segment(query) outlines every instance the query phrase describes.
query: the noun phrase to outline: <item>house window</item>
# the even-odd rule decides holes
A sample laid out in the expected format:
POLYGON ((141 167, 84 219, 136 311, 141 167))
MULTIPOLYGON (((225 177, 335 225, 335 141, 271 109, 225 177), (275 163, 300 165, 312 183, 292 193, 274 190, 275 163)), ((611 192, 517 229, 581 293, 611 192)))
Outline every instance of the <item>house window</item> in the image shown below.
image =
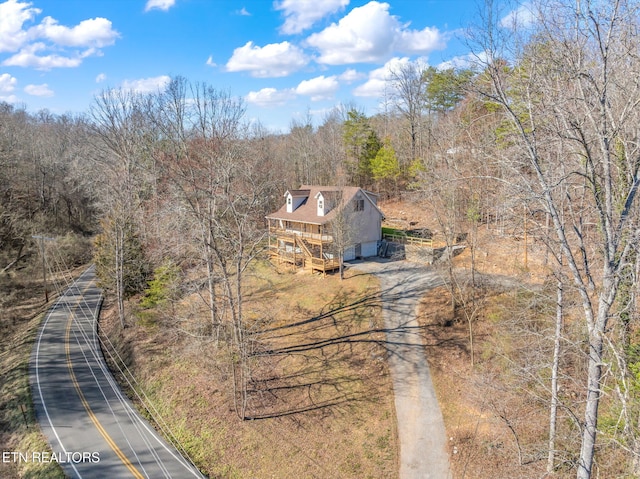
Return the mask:
POLYGON ((287 204, 290 205, 291 205, 292 201, 292 199, 293 198, 289 197, 287 199, 287 204))
POLYGON ((319 208, 322 209, 324 208, 323 203, 323 201, 321 200, 319 200, 318 205, 319 208))
POLYGON ((355 206, 354 210, 357 211, 364 211, 364 199, 356 199, 355 202, 355 206))

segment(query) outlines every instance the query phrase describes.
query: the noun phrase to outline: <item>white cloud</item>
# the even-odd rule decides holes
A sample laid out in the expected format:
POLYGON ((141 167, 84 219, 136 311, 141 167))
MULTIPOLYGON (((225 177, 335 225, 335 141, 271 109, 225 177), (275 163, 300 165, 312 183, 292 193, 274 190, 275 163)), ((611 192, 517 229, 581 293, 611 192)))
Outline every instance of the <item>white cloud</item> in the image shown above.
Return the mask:
POLYGON ((365 73, 358 72, 354 69, 347 69, 338 77, 340 81, 347 83, 351 83, 362 79, 366 77, 365 73))
POLYGON ((47 83, 39 85, 27 85, 24 89, 25 93, 33 96, 46 97, 50 97, 54 95, 54 93, 49 87, 47 83))
POLYGON ((319 1, 301 0, 282 0, 274 3, 274 9, 284 11, 285 21, 280 30, 281 33, 288 34, 297 34, 309 28, 319 20, 326 16, 342 9, 349 4, 349 0, 323 0, 319 1))
POLYGON ((111 21, 104 18, 96 18, 85 20, 72 27, 60 25, 57 20, 49 16, 45 17, 40 23, 27 27, 25 24, 34 22, 36 16, 41 13, 41 9, 31 8, 31 3, 21 2, 17 0, 9 0, 0 4, 0 52, 9 52, 14 54, 3 61, 2 65, 28 67, 44 70, 61 67, 77 67, 85 57, 102 55, 100 48, 114 44, 120 33, 113 29, 111 21))
POLYGON ((370 97, 379 98, 384 97, 385 91, 388 86, 388 82, 391 76, 391 71, 397 71, 404 65, 409 64, 409 59, 405 57, 401 58, 393 58, 387 62, 384 66, 370 72, 367 82, 355 88, 353 92, 354 96, 363 97, 370 97))
POLYGON ((504 17, 501 19, 500 24, 503 28, 514 29, 517 27, 522 27, 526 28, 535 23, 536 17, 534 10, 530 2, 525 2, 516 9, 510 12, 504 17))
POLYGON ((3 95, 0 91, 0 101, 2 101, 7 103, 14 104, 20 102, 20 100, 17 96, 12 94, 10 95, 3 95))
POLYGON ((243 6, 240 10, 236 11, 237 14, 241 16, 251 16, 251 13, 244 7, 243 6))
POLYGON ((153 9, 158 9, 164 11, 168 11, 171 7, 175 5, 175 0, 148 0, 145 6, 145 13, 153 9))
MULTIPOLYGON (((333 112, 334 112, 336 108, 335 104, 334 106, 317 109, 308 109, 307 112, 311 116, 316 119, 320 119, 320 120, 324 119, 333 112)), ((300 119, 305 119, 304 117, 300 119)), ((302 115, 297 115, 300 116, 302 115)))
POLYGON ((9 74, 8 73, 4 73, 0 75, 0 101, 4 101, 10 103, 14 103, 18 102, 18 98, 11 93, 15 90, 17 83, 17 79, 9 74))
POLYGON ((43 55, 37 53, 46 49, 46 44, 38 42, 24 47, 19 52, 5 60, 2 64, 6 66, 18 66, 28 68, 34 68, 40 70, 49 70, 53 68, 70 68, 79 66, 82 62, 83 56, 76 54, 71 57, 67 57, 55 54, 43 55))
POLYGON ((30 35, 34 35, 39 38, 51 40, 57 46, 102 48, 113 44, 120 35, 112 27, 112 22, 104 18, 95 18, 82 21, 72 28, 57 24, 59 22, 51 17, 45 17, 41 23, 29 30, 30 35))
POLYGON ((254 46, 252 41, 248 41, 244 46, 235 49, 232 56, 226 64, 226 69, 231 72, 242 71, 249 71, 252 76, 261 78, 272 77, 283 77, 301 69, 308 63, 308 59, 300 48, 286 41, 281 43, 272 44, 268 44, 263 47, 254 46))
POLYGON ((296 93, 300 95, 310 96, 312 101, 319 101, 333 98, 336 92, 339 88, 339 83, 337 80, 336 76, 324 77, 326 76, 320 76, 309 80, 305 80, 299 83, 295 90, 296 93))
POLYGON ((217 66, 213 59, 213 56, 210 55, 207 60, 206 63, 206 65, 213 67, 217 66))
POLYGON ((422 30, 408 30, 408 24, 401 24, 397 17, 389 14, 390 4, 372 1, 361 7, 355 8, 338 22, 333 24, 322 31, 311 35, 307 40, 308 45, 317 48, 320 52, 317 62, 333 65, 364 62, 381 62, 391 57, 394 52, 404 54, 420 54, 425 55, 435 50, 444 48, 444 38, 436 28, 426 28, 422 30))
POLYGON ((454 69, 471 69, 477 71, 483 69, 488 62, 488 54, 484 52, 477 54, 470 54, 454 57, 447 61, 441 63, 437 65, 437 70, 454 69))
POLYGON ((169 76, 163 75, 162 76, 140 79, 123 81, 122 85, 122 89, 129 90, 139 93, 152 93, 164 90, 169 83, 171 79, 169 76))
POLYGON ((107 80, 107 75, 103 73, 101 73, 97 75, 95 81, 97 83, 101 83, 107 80))
POLYGON ((357 97, 364 97, 379 98, 384 96, 384 93, 387 86, 387 81, 380 78, 370 78, 368 81, 353 90, 353 95, 357 97))
POLYGON ((312 101, 319 101, 334 98, 335 94, 339 88, 339 83, 336 76, 324 77, 326 76, 320 76, 312 79, 301 81, 296 88, 279 90, 274 88, 264 88, 258 91, 251 91, 245 96, 245 100, 250 104, 265 108, 271 108, 283 106, 289 101, 293 100, 299 95, 309 96, 312 101))
POLYGON ((5 93, 9 93, 15 90, 17 83, 17 79, 9 74, 8 73, 0 74, 0 94, 5 93))
POLYGON ((395 51, 405 54, 424 54, 435 50, 444 49, 445 44, 443 35, 435 28, 426 27, 422 30, 403 30, 397 32, 394 48, 395 51))
POLYGON ((260 107, 276 107, 284 105, 288 101, 295 98, 295 91, 288 89, 282 90, 278 90, 274 88, 264 88, 256 92, 252 91, 244 98, 248 103, 256 105, 260 107))
POLYGON ((0 52, 6 51, 11 52, 17 51, 28 39, 27 32, 22 28, 24 23, 34 19, 42 10, 35 8, 31 8, 31 4, 14 0, 9 0, 0 4, 0 52))

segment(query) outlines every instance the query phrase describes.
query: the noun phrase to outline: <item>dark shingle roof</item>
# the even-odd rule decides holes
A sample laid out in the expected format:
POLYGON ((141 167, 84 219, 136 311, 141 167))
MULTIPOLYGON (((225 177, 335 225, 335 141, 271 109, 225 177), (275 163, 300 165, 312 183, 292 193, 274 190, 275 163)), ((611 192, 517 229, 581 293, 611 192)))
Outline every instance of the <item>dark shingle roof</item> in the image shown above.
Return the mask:
POLYGON ((285 203, 279 210, 265 217, 268 219, 275 219, 315 224, 324 224, 331 221, 336 215, 340 208, 350 203, 354 196, 360 191, 371 200, 370 196, 377 196, 372 193, 366 192, 359 187, 345 186, 347 187, 324 186, 313 186, 303 185, 297 190, 289 190, 288 193, 295 197, 306 196, 307 198, 291 213, 287 213, 287 206, 285 203), (316 195, 321 192, 324 198, 330 201, 339 202, 341 205, 334 206, 328 213, 323 216, 317 216, 317 206, 316 195))

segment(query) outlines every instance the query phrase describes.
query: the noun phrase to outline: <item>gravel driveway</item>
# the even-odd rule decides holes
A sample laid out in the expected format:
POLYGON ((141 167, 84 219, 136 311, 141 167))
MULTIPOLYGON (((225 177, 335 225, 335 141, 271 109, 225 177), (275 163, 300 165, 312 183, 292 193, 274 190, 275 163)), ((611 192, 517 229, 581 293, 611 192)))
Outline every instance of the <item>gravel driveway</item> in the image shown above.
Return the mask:
POLYGON ((383 313, 385 323, 389 364, 393 381, 400 447, 400 479, 448 479, 452 477, 446 445, 446 434, 443 419, 435 393, 416 317, 416 308, 421 297, 428 290, 444 283, 433 268, 406 261, 373 260, 352 263, 351 267, 360 271, 376 275, 381 281, 383 313))

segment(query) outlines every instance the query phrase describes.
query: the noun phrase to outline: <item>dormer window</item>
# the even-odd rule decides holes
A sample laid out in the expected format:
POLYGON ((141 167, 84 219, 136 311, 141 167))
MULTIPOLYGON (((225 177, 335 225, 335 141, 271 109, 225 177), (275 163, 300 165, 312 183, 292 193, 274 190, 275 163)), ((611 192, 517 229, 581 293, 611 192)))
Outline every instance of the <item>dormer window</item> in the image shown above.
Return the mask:
POLYGON ((316 208, 316 215, 320 217, 325 216, 326 212, 325 208, 326 202, 325 198, 322 193, 323 192, 319 192, 315 197, 317 201, 316 208))
POLYGON ((289 190, 285 193, 286 201, 286 213, 292 213, 298 209, 302 205, 303 205, 308 198, 310 191, 308 190, 289 190))

